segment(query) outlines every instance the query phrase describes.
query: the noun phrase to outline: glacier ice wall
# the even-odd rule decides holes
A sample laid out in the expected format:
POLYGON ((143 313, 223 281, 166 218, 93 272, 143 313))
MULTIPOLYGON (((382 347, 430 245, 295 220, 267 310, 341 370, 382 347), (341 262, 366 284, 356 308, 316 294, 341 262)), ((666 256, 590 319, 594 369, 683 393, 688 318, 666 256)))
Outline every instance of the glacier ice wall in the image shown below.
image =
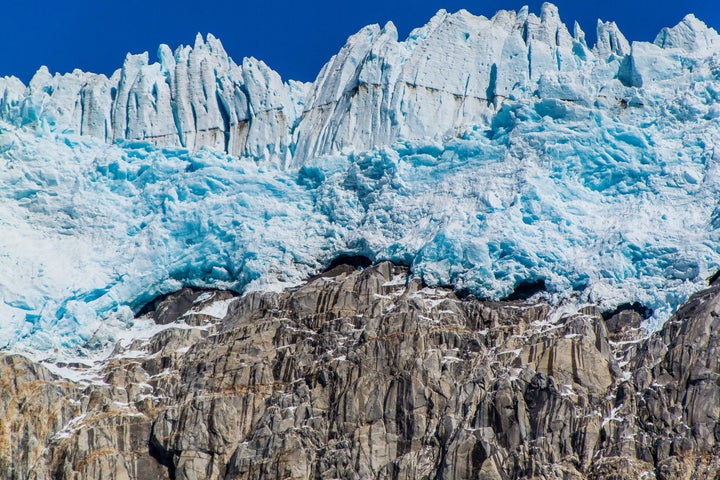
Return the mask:
MULTIPOLYGON (((349 38, 347 44, 326 64, 313 84, 283 83, 278 74, 256 59, 244 59, 239 66, 228 56, 220 42, 210 34, 206 40, 198 36, 193 47, 181 46, 173 53, 165 44, 158 49, 159 63, 149 63, 148 54, 128 55, 121 69, 109 78, 79 71, 53 76, 44 68, 39 70, 26 89, 16 78, 0 80, 1 116, 15 125, 44 124, 111 142, 119 140, 143 140, 162 147, 184 147, 193 151, 202 146, 241 157, 248 157, 296 167, 318 155, 366 150, 402 139, 423 139, 455 134, 473 125, 489 125, 499 105, 508 100, 531 99, 537 96, 592 104, 599 99, 619 96, 618 72, 625 68, 629 77, 646 75, 624 64, 631 47, 613 23, 598 23, 598 44, 590 50, 578 25, 571 36, 553 5, 545 3, 538 17, 524 8, 518 12, 502 11, 489 20, 462 10, 453 15, 441 10, 424 27, 414 30, 405 41, 400 41, 394 24, 368 26, 349 38)), ((663 46, 699 50, 703 45, 683 44, 666 32, 663 46)), ((692 32, 701 31, 696 21, 688 27, 692 32)), ((683 31, 674 36, 688 37, 683 31)))
POLYGON ((657 325, 720 265, 719 154, 714 147, 720 135, 720 37, 691 14, 675 27, 662 30, 654 43, 628 42, 613 23, 597 22, 597 44, 590 49, 578 25, 570 33, 551 4, 545 4, 540 13, 500 11, 491 20, 462 11, 452 14, 442 11, 402 42, 392 24, 362 28, 326 65, 312 84, 285 81, 262 62, 249 58, 236 65, 215 37, 197 38, 194 47, 160 48, 157 63, 150 63, 147 54, 131 55, 111 78, 78 71, 56 76, 41 68, 27 87, 16 78, 0 78, 0 226, 0 343, 49 350, 99 345, 112 338, 114 328, 129 328, 136 310, 153 297, 188 284, 242 290, 278 288, 297 283, 345 252, 406 263, 429 284, 449 286, 487 298, 503 298, 524 281, 543 280, 553 298, 597 302, 607 307, 637 300, 654 310, 657 325))

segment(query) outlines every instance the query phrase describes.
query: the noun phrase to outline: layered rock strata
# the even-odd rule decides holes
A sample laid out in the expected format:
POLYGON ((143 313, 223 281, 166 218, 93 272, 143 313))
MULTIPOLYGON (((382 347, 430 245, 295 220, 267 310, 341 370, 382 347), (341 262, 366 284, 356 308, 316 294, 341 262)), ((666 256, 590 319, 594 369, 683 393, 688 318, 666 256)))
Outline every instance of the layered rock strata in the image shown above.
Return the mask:
POLYGON ((241 479, 334 478, 453 479, 710 478, 720 474, 718 443, 720 398, 717 330, 720 317, 720 284, 695 295, 657 334, 647 338, 631 322, 605 321, 595 308, 552 307, 541 301, 483 302, 471 298, 459 299, 449 290, 425 288, 402 267, 384 263, 362 270, 342 265, 284 293, 253 293, 233 301, 221 322, 203 313, 214 301, 228 301, 228 293, 183 291, 158 303, 152 315, 161 323, 175 320, 153 338, 118 347, 103 364, 84 370, 81 365, 64 367, 85 379, 69 381, 18 355, 4 356, 0 362, 3 385, 0 406, 0 472, 7 479, 241 479))

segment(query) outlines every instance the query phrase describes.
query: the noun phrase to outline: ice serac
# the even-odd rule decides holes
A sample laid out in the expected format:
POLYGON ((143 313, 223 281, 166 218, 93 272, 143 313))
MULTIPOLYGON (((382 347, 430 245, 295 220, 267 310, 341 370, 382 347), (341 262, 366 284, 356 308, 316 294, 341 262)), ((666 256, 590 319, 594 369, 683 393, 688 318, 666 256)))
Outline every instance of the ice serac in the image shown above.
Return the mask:
POLYGON ((31 80, 21 107, 23 123, 36 121, 41 118, 50 125, 63 129, 69 129, 79 131, 82 118, 81 92, 84 82, 93 74, 87 74, 77 70, 65 75, 51 75, 46 67, 41 67, 31 80))
POLYGON ((670 28, 665 28, 659 33, 654 42, 658 46, 665 49, 676 48, 683 50, 686 54, 694 54, 705 55, 715 53, 720 45, 720 37, 716 31, 710 28, 692 14, 685 17, 677 26, 670 28))
POLYGON ((17 110, 24 97, 25 91, 25 85, 16 77, 5 77, 0 79, 0 116, 5 117, 11 116, 13 112, 17 110))
MULTIPOLYGON (((349 151, 362 151, 402 139, 438 138, 474 125, 487 125, 504 100, 540 96, 592 101, 592 92, 585 86, 583 69, 593 69, 593 56, 579 35, 572 36, 562 22, 556 7, 546 3, 538 16, 523 8, 519 12, 501 11, 490 19, 462 10, 453 14, 441 10, 423 27, 412 32, 406 40, 400 42, 394 24, 368 26, 350 38, 342 50, 327 63, 312 85, 282 82, 278 74, 256 59, 245 59, 237 66, 216 38, 198 36, 193 47, 180 47, 173 53, 164 45, 158 50, 159 63, 149 63, 147 54, 128 55, 121 70, 111 77, 80 73, 51 77, 46 69, 39 71, 25 95, 22 108, 3 114, 8 119, 27 124, 39 121, 108 141, 145 140, 160 146, 180 146, 193 150, 204 147, 238 156, 245 156, 298 166, 314 156, 349 151)), ((630 48, 614 24, 598 26, 600 41, 595 51, 604 59, 608 51, 624 56, 630 48)), ((611 80, 619 63, 614 73, 605 66, 600 83, 611 80)))
POLYGON ((490 127, 505 102, 544 100, 551 109, 553 102, 612 103, 634 95, 628 88, 655 88, 658 83, 684 76, 688 83, 698 78, 684 74, 701 69, 716 55, 720 44, 718 34, 690 14, 675 27, 663 29, 653 43, 627 41, 614 22, 597 21, 597 43, 590 49, 579 25, 571 35, 554 5, 545 2, 538 16, 525 7, 517 11, 500 11, 490 19, 462 10, 452 14, 441 9, 430 21, 400 42, 394 24, 367 26, 349 38, 345 46, 324 66, 314 83, 283 82, 279 75, 258 59, 246 58, 238 65, 228 55, 218 39, 198 35, 193 46, 181 46, 173 52, 165 44, 158 50, 158 63, 149 63, 147 54, 128 55, 121 69, 110 78, 76 71, 71 74, 52 76, 42 68, 22 95, 16 82, 4 78, 6 100, 2 102, 2 116, 17 124, 44 123, 108 141, 143 140, 164 147, 183 147, 193 151, 203 147, 230 154, 297 168, 316 156, 365 151, 400 140, 429 140, 455 135, 470 127, 490 127))
POLYGON ((622 57, 630 54, 631 50, 630 44, 614 22, 604 22, 598 19, 597 30, 597 41, 594 50, 597 56, 603 59, 608 59, 610 55, 614 55, 622 57))
POLYGON ((158 51, 159 62, 150 63, 148 54, 128 54, 121 68, 110 77, 77 71, 64 75, 51 75, 45 66, 40 69, 26 88, 16 79, 1 79, 2 117, 18 125, 43 125, 60 131, 68 130, 109 142, 142 140, 161 147, 183 147, 193 151, 203 147, 241 157, 261 158, 281 164, 287 163, 290 153, 291 130, 298 118, 306 87, 298 82, 284 83, 279 75, 260 61, 248 58, 239 66, 228 56, 219 40, 209 34, 205 40, 199 34, 193 47, 181 46, 173 54, 168 46, 162 44, 158 51))
POLYGON ((642 87, 649 91, 666 89, 672 83, 683 89, 689 88, 696 83, 718 78, 718 55, 720 51, 720 37, 717 32, 692 15, 688 15, 675 27, 662 29, 653 43, 643 42, 633 42, 627 62, 628 68, 620 72, 620 76, 625 84, 634 87, 642 87))
POLYGON ((82 120, 80 134, 102 139, 108 139, 113 138, 112 104, 104 100, 113 97, 117 89, 115 86, 118 83, 112 79, 108 79, 105 75, 96 75, 89 79, 82 90, 82 120))
POLYGON ((404 42, 398 42, 396 29, 391 23, 381 29, 377 26, 368 27, 352 37, 338 55, 327 64, 313 85, 305 115, 296 132, 297 143, 296 164, 314 156, 352 150, 361 151, 401 139, 437 138, 456 133, 471 125, 489 125, 493 115, 505 99, 526 98, 535 94, 538 88, 543 88, 550 95, 566 96, 574 100, 585 93, 572 90, 583 64, 587 59, 587 49, 571 36, 553 5, 545 4, 539 17, 523 9, 518 12, 500 11, 491 19, 475 16, 464 10, 451 14, 441 11, 425 26, 412 32, 404 42))

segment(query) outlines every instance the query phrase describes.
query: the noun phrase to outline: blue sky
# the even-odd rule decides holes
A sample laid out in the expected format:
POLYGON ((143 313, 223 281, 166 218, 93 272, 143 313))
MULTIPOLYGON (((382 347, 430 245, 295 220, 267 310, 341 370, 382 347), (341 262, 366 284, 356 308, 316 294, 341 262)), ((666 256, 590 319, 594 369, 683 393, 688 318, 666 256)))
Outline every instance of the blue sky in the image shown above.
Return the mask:
MULTIPOLYGON (((473 13, 489 16, 499 9, 516 9, 527 4, 535 12, 539 12, 541 1, 489 0, 458 1, 454 0, 364 0, 360 2, 267 0, 251 2, 232 0, 195 1, 179 0, 135 0, 113 1, 91 0, 3 0, 3 26, 0 32, 0 76, 15 75, 27 82, 40 65, 47 65, 51 71, 67 72, 75 68, 108 74, 121 66, 126 53, 150 52, 153 59, 159 43, 167 43, 172 49, 181 44, 192 44, 196 33, 211 33, 220 38, 229 54, 237 60, 249 55, 263 60, 287 79, 313 80, 323 64, 342 46, 346 38, 366 24, 394 21, 403 37, 412 29, 423 24, 441 7, 453 12, 463 7, 473 13)), ((556 0, 563 20, 572 28, 573 21, 577 20, 593 42, 596 18, 616 21, 629 40, 652 40, 661 27, 675 25, 687 13, 693 13, 717 30, 720 26, 720 8, 711 0, 686 0, 681 2, 664 0, 556 0)))

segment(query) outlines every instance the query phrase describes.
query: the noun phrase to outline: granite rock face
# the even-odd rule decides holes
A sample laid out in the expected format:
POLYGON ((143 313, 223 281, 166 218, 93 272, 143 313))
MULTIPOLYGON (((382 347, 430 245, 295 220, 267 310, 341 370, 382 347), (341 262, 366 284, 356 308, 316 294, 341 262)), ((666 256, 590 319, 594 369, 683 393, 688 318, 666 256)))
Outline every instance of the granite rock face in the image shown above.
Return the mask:
POLYGON ((362 270, 343 264, 285 293, 254 293, 233 301, 220 322, 203 313, 215 301, 228 302, 229 293, 182 291, 159 301, 153 314, 159 323, 175 320, 149 340, 117 348, 104 364, 87 369, 65 365, 81 379, 67 380, 19 356, 2 357, 0 408, 0 471, 7 479, 246 479, 373 478, 384 479, 459 479, 706 478, 720 475, 719 360, 720 284, 697 294, 656 335, 646 338, 634 322, 605 321, 594 306, 579 310, 532 301, 483 302, 472 298, 459 299, 449 290, 426 288, 403 267, 384 263, 362 270))

